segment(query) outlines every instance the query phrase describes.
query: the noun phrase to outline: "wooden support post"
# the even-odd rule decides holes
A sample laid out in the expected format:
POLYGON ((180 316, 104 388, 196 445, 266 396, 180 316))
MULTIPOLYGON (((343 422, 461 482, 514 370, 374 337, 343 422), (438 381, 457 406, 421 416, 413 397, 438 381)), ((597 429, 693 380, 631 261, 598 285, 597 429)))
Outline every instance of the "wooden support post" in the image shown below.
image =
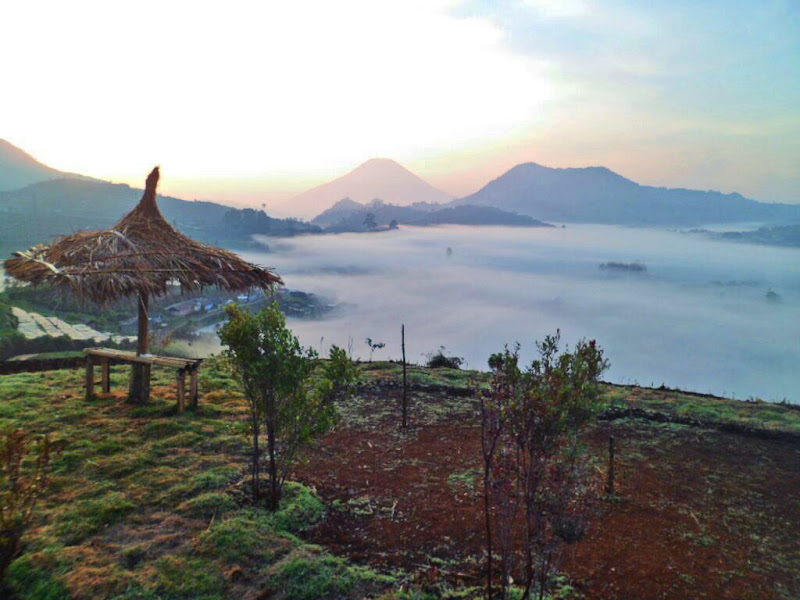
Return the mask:
MULTIPOLYGON (((149 402, 150 390, 150 366, 138 363, 132 364, 132 373, 129 394, 129 401, 136 403, 143 404, 149 402)), ((144 292, 140 292, 138 300, 138 326, 137 355, 143 355, 148 353, 148 321, 149 317, 148 300, 148 295, 144 292)))
POLYGON ((190 386, 190 404, 192 409, 196 409, 198 405, 198 383, 199 367, 195 366, 191 371, 190 386))
POLYGON ((179 369, 177 376, 177 398, 178 414, 185 412, 185 377, 186 373, 184 369, 179 369))
POLYGON ((609 497, 614 494, 615 475, 615 438, 611 435, 609 438, 609 458, 608 477, 606 489, 606 493, 609 497))
POLYGON ((90 356, 86 356, 86 374, 85 379, 86 395, 86 399, 90 400, 94 394, 94 359, 90 356))
POLYGON ((101 361, 102 385, 102 389, 103 393, 110 393, 110 362, 108 358, 102 358, 101 361))

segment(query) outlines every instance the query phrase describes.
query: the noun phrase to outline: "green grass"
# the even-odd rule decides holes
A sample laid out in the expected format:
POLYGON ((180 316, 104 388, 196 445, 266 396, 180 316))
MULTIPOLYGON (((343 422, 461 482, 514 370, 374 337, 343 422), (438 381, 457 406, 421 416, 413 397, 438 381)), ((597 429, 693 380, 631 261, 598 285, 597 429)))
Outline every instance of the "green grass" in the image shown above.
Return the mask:
POLYGON ((63 545, 75 545, 89 537, 100 532, 105 528, 123 519, 126 515, 134 510, 136 505, 121 492, 110 492, 98 497, 93 497, 81 500, 75 503, 62 515, 57 518, 56 531, 63 545))
POLYGON ((305 546, 297 549, 265 571, 274 598, 289 600, 315 600, 323 598, 336 598, 352 596, 362 598, 393 583, 393 577, 379 575, 367 568, 349 566, 343 559, 326 554, 316 547, 305 546))
POLYGON ((321 589, 357 599, 366 590, 380 591, 392 582, 332 556, 296 537, 325 517, 325 506, 312 489, 288 481, 280 508, 275 514, 249 506, 244 481, 247 475, 246 403, 222 361, 211 360, 202 368, 200 409, 178 415, 175 410, 173 372, 155 368, 151 404, 140 408, 125 403, 128 370, 117 366, 112 373, 112 395, 84 399, 81 369, 0 376, 0 427, 23 427, 32 434, 49 434, 57 449, 51 464, 51 486, 48 494, 39 501, 35 521, 24 538, 24 551, 9 570, 8 583, 18 599, 100 598, 170 600, 239 598, 250 585, 256 589, 274 575, 275 595, 289 598, 295 589, 307 594, 321 589))
POLYGON ((215 517, 232 511, 235 507, 234 501, 230 495, 223 492, 206 492, 190 499, 178 506, 178 510, 197 518, 202 518, 206 519, 215 517))
POLYGON ((481 470, 476 468, 467 469, 467 470, 451 473, 448 477, 448 484, 457 492, 465 492, 475 493, 478 487, 479 476, 481 475, 481 470))
POLYGON ((67 586, 48 568, 44 565, 36 565, 29 555, 23 555, 10 566, 7 576, 9 587, 21 598, 29 598, 39 600, 69 600, 71 596, 67 586))
POLYGON ((626 403, 631 406, 647 410, 707 421, 726 422, 762 429, 800 433, 800 411, 796 406, 762 401, 742 401, 710 396, 703 396, 674 391, 667 391, 650 388, 607 386, 605 398, 608 405, 626 403))
MULTIPOLYGON (((703 420, 735 423, 762 429, 800 433, 800 410, 795 406, 758 400, 743 401, 711 396, 698 395, 672 390, 662 390, 650 388, 604 384, 602 401, 605 408, 630 406, 652 411, 703 420)), ((490 376, 487 372, 450 369, 430 369, 414 365, 408 365, 408 379, 410 385, 445 386, 464 389, 486 388, 490 376)), ((402 367, 400 363, 387 362, 361 363, 360 368, 362 382, 378 384, 401 381, 402 367)), ((462 408, 468 407, 470 399, 464 399, 462 408)))

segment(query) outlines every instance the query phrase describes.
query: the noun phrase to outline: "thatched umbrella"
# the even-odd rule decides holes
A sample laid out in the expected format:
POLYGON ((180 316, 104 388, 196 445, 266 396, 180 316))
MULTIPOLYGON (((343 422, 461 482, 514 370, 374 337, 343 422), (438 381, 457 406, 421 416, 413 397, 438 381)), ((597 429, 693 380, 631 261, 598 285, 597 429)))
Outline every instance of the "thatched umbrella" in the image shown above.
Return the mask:
MULTIPOLYGON (((160 173, 157 166, 147 178, 145 192, 139 204, 110 230, 81 232, 61 238, 49 246, 39 245, 26 252, 18 252, 4 263, 6 272, 17 279, 34 285, 51 284, 83 298, 103 303, 129 296, 138 296, 138 335, 137 354, 148 354, 148 301, 150 296, 164 295, 172 282, 178 282, 184 291, 198 290, 210 285, 230 290, 257 288, 267 289, 282 282, 279 276, 266 268, 248 263, 231 252, 194 241, 173 228, 164 218, 157 205, 155 194, 160 173)), ((129 398, 134 401, 147 401, 148 386, 143 385, 144 369, 134 365, 129 398)))

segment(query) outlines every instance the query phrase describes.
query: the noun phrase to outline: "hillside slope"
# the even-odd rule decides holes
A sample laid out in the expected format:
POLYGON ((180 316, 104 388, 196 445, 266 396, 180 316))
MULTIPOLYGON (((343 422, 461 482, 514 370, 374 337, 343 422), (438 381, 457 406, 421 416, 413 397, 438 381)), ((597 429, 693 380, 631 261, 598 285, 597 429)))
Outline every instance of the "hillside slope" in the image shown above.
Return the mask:
POLYGON ((0 139, 0 192, 17 189, 38 182, 59 178, 79 176, 62 172, 41 163, 25 152, 4 139, 0 139))
MULTIPOLYGON (((56 237, 85 229, 100 229, 112 226, 139 202, 143 191, 124 184, 114 184, 98 180, 69 178, 50 180, 30 185, 18 190, 0 192, 0 256, 4 257, 13 251, 26 249, 37 243, 46 243, 56 237)), ((249 243, 252 232, 270 235, 291 235, 317 232, 318 228, 293 220, 273 219, 254 209, 239 209, 217 203, 204 201, 188 201, 168 196, 158 196, 159 207, 167 220, 190 237, 216 245, 249 243)))

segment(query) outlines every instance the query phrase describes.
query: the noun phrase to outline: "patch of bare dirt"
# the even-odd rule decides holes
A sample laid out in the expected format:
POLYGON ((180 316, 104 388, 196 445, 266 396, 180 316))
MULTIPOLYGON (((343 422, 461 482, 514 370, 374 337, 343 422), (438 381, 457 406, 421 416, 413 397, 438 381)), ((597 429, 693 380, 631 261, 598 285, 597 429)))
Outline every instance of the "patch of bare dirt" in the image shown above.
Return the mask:
MULTIPOLYGON (((623 420, 599 424, 585 438, 590 449, 605 460, 608 436, 615 435, 617 445, 617 499, 605 502, 586 539, 569 549, 563 567, 573 584, 587 599, 792 598, 800 593, 800 553, 796 541, 800 532, 800 447, 791 440, 763 440, 678 425, 623 420)), ((480 486, 480 431, 476 421, 459 413, 457 418, 444 419, 448 397, 435 393, 415 398, 412 414, 437 414, 428 424, 418 422, 409 430, 400 430, 396 394, 375 393, 361 400, 360 416, 323 438, 294 476, 315 487, 331 507, 328 518, 311 533, 311 539, 355 560, 381 567, 399 567, 427 573, 435 563, 438 576, 473 584, 481 581, 483 537, 480 486), (434 411, 434 402, 443 404, 441 411, 434 411)))

